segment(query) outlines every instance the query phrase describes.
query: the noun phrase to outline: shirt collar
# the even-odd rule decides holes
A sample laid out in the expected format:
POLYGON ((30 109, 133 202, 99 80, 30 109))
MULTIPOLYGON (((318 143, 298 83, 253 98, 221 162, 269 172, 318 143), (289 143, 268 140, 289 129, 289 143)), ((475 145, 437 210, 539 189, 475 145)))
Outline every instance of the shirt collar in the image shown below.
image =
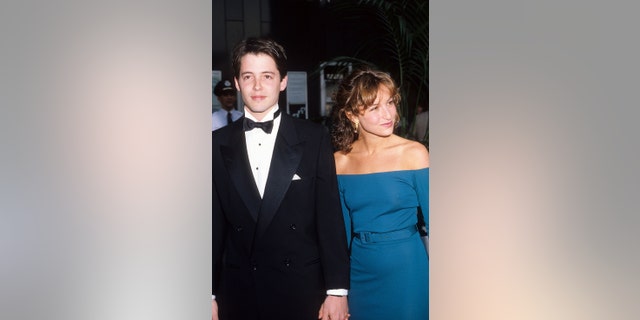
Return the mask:
POLYGON ((277 110, 279 110, 279 106, 277 103, 265 116, 262 120, 258 121, 251 113, 247 111, 247 107, 245 107, 245 113, 244 111, 245 117, 246 117, 256 122, 263 122, 267 121, 272 120, 274 119, 274 115, 277 110))

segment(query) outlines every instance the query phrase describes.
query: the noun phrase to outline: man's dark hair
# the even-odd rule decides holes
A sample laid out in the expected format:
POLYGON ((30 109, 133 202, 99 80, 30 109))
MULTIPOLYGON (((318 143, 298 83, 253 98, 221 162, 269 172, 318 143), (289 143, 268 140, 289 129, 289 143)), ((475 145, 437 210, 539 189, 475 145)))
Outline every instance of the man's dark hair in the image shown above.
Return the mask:
POLYGON ((234 75, 237 79, 240 75, 240 61, 242 57, 248 54, 265 54, 273 58, 280 73, 280 77, 283 78, 287 75, 287 57, 284 48, 279 44, 273 40, 266 38, 259 38, 251 37, 242 41, 235 46, 232 56, 232 66, 234 75))

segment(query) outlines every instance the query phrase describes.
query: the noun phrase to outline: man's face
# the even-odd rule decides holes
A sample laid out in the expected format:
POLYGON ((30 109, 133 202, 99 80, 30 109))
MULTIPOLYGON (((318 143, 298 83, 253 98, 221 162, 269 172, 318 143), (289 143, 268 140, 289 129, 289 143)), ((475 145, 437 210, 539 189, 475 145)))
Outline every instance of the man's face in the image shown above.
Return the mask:
POLYGON ((272 108, 278 101, 280 92, 286 89, 287 81, 287 77, 282 78, 274 60, 269 56, 265 54, 247 54, 241 58, 239 78, 235 78, 236 88, 241 92, 242 98, 248 110, 257 120, 261 120, 272 108))
POLYGON ((235 106, 237 99, 236 92, 232 90, 225 90, 217 97, 223 109, 229 111, 235 108, 235 106))

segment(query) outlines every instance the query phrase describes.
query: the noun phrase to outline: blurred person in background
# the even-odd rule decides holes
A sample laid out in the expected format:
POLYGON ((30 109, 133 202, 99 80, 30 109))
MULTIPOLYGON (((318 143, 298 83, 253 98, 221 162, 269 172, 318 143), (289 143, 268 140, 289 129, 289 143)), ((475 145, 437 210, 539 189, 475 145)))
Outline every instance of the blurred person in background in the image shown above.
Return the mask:
POLYGON ((423 102, 419 102, 416 107, 416 115, 412 127, 410 131, 410 137, 422 143, 428 147, 428 141, 429 119, 429 115, 428 104, 423 102))
POLYGON ((214 92, 222 107, 222 109, 217 111, 212 114, 213 127, 212 130, 216 130, 229 124, 237 120, 243 116, 243 113, 235 109, 237 98, 236 90, 230 80, 222 80, 218 82, 214 88, 214 92))

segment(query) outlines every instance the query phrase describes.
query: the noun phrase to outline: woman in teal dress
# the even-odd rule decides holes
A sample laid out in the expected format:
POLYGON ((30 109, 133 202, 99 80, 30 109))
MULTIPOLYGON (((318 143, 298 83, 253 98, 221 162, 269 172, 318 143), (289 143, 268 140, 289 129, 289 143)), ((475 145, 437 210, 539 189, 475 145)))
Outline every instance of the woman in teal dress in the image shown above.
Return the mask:
POLYGON ((358 69, 344 79, 336 92, 336 105, 332 113, 332 140, 334 144, 336 167, 351 256, 351 282, 348 295, 350 320, 392 319, 397 320, 420 320, 429 318, 429 295, 428 257, 416 227, 418 206, 420 207, 428 226, 428 205, 429 157, 427 149, 420 143, 405 139, 393 133, 399 119, 396 107, 400 100, 398 89, 390 76, 386 73, 370 69, 358 69))

